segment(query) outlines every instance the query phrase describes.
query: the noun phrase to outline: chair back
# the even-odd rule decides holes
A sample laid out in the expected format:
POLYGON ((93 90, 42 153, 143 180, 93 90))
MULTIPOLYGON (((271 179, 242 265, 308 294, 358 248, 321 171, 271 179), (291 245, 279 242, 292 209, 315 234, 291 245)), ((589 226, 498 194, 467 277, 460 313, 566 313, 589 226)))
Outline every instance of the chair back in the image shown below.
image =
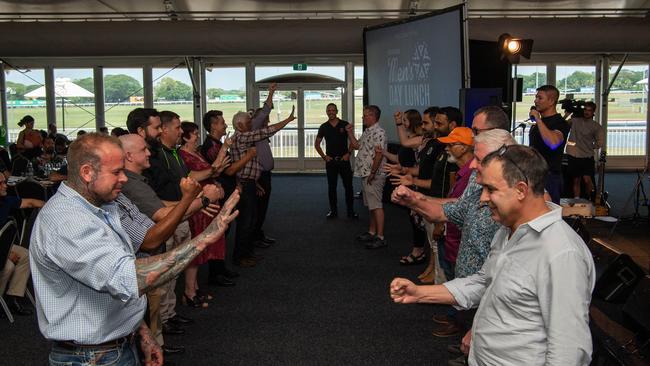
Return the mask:
POLYGON ((7 222, 0 230, 0 269, 4 269, 5 264, 8 258, 11 247, 16 241, 17 230, 17 226, 16 222, 12 219, 7 222))
POLYGON ((40 211, 40 208, 33 208, 29 216, 24 220, 21 231, 20 238, 20 246, 27 248, 29 248, 32 230, 37 216, 40 211))
POLYGON ((27 173, 29 160, 25 158, 21 153, 13 158, 12 165, 12 169, 11 171, 13 176, 21 176, 26 174, 27 173))
POLYGON ((18 197, 23 198, 39 199, 40 200, 47 201, 47 189, 37 182, 33 180, 29 179, 25 179, 16 185, 16 190, 18 197))

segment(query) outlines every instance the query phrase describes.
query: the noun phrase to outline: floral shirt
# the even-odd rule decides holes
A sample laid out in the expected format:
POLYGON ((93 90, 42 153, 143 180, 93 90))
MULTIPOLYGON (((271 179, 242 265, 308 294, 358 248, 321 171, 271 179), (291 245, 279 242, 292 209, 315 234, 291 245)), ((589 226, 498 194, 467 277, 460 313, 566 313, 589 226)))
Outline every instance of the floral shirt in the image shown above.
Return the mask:
POLYGON ((476 170, 471 175, 466 189, 456 202, 444 204, 443 207, 444 212, 449 221, 457 226, 461 229, 461 241, 456 261, 455 274, 457 278, 461 278, 469 276, 476 273, 480 270, 490 251, 491 243, 496 231, 502 226, 491 218, 491 211, 487 205, 481 206, 480 201, 482 186, 476 183, 476 170))
MULTIPOLYGON (((359 150, 355 160, 354 177, 366 177, 370 175, 375 153, 375 146, 381 146, 385 151, 387 147, 387 142, 385 130, 377 122, 373 126, 366 128, 358 141, 359 143, 359 150)), ((376 176, 380 176, 384 175, 383 168, 382 168, 385 158, 382 157, 382 161, 377 170, 376 176)))

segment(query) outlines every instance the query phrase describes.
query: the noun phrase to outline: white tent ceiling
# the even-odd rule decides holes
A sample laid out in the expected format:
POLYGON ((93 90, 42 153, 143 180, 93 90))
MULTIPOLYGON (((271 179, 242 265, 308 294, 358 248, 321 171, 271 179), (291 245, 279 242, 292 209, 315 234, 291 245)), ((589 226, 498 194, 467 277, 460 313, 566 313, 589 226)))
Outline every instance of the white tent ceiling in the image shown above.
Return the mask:
MULTIPOLYGON (((182 20, 228 19, 289 19, 392 18, 403 17, 411 13, 422 13, 459 4, 463 1, 444 0, 263 0, 113 0, 0 0, 0 20, 57 20, 61 19, 76 20, 124 20, 167 19, 172 18, 182 20)), ((515 1, 495 0, 468 0, 469 17, 497 17, 508 16, 525 17, 568 16, 647 16, 650 5, 650 0, 519 0, 515 1)))
MULTIPOLYGON (((0 47, 3 59, 25 65, 74 63, 77 58, 114 58, 100 65, 139 64, 125 57, 151 57, 201 56, 240 61, 253 56, 257 62, 263 57, 290 56, 294 60, 318 60, 321 56, 330 58, 339 56, 359 61, 363 52, 362 34, 364 27, 371 26, 459 4, 451 0, 228 0, 0 0, 0 47)), ((626 53, 640 54, 643 61, 650 57, 650 0, 520 0, 516 1, 492 0, 468 0, 468 27, 470 39, 495 41, 502 32, 534 39, 533 59, 553 53, 581 54, 626 53)))

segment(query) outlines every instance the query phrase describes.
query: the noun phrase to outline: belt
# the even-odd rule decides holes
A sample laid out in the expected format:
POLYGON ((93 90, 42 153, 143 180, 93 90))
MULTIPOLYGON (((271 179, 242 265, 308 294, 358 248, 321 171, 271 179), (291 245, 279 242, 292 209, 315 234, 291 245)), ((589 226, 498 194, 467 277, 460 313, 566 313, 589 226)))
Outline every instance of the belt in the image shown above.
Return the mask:
POLYGON ((57 347, 68 350, 76 350, 82 348, 112 348, 121 347, 125 343, 134 344, 136 336, 136 331, 126 336, 99 344, 94 345, 78 344, 72 341, 55 341, 54 344, 57 347))
POLYGON ((330 157, 334 160, 337 161, 341 161, 343 160, 343 156, 337 156, 335 157, 330 157))

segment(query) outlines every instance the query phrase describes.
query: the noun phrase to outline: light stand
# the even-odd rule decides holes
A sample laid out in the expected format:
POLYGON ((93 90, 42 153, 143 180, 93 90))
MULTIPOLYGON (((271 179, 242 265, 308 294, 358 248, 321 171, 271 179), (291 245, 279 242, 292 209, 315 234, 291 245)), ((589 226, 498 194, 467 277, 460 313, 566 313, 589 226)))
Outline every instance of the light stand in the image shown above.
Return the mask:
MULTIPOLYGON (((622 215, 630 205, 633 199, 635 200, 635 212, 630 220, 635 221, 642 217, 639 212, 639 207, 641 204, 640 197, 643 196, 643 205, 648 206, 648 201, 643 184, 643 180, 648 174, 648 164, 645 164, 644 170, 641 172, 637 169, 637 178, 635 182, 634 188, 629 196, 618 217, 616 222, 611 229, 609 234, 609 238, 611 239, 618 225, 621 220, 622 215)), ((648 217, 650 220, 650 211, 648 217)))

